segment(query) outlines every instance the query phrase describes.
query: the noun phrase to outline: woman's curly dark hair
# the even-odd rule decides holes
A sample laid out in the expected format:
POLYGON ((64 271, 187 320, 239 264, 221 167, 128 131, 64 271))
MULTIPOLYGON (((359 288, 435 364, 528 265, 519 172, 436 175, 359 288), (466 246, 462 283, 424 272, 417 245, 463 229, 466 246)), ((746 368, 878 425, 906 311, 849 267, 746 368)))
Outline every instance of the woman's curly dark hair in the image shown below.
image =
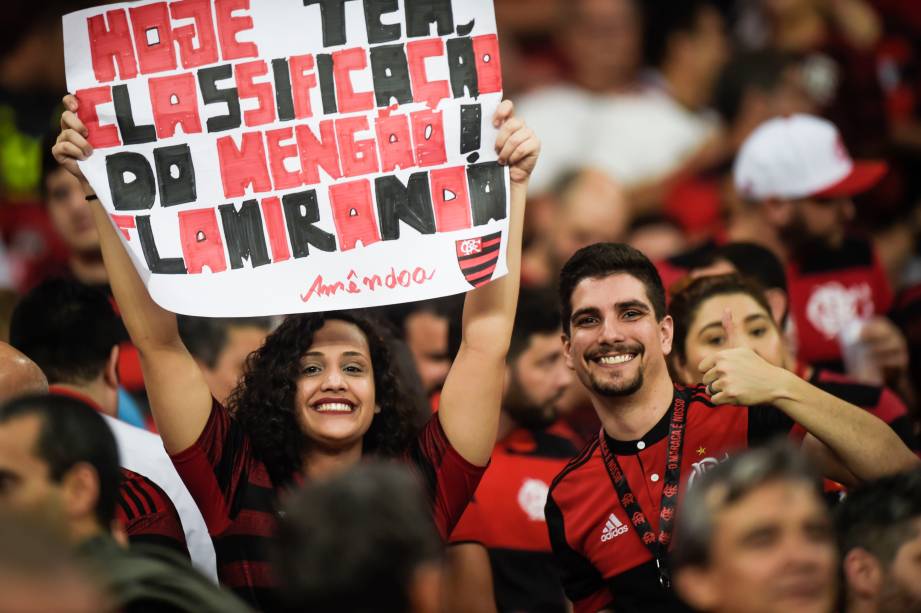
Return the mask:
POLYGON ((303 458, 311 443, 297 422, 295 405, 296 383, 301 374, 301 358, 311 347, 315 333, 329 320, 345 321, 356 325, 366 336, 370 350, 376 401, 381 410, 375 417, 363 440, 363 453, 392 458, 403 453, 416 433, 414 403, 406 393, 388 343, 389 334, 379 323, 364 313, 357 311, 337 311, 289 316, 266 340, 263 346, 248 357, 240 383, 229 398, 228 408, 249 437, 256 457, 264 463, 275 487, 284 487, 291 484, 303 467, 303 458))

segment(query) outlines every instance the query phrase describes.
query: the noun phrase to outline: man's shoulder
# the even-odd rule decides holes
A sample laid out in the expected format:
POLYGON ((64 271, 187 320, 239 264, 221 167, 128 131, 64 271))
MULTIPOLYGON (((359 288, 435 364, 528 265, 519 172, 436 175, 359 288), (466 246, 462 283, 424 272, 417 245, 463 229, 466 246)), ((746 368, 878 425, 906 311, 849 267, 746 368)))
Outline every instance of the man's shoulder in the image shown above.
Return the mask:
POLYGON ((152 545, 139 545, 124 549, 109 537, 98 537, 81 545, 78 551, 87 564, 95 570, 100 580, 119 608, 127 610, 142 610, 141 605, 172 606, 162 610, 191 611, 246 611, 246 607, 230 594, 223 591, 197 572, 185 558, 163 547, 152 545))
POLYGON ((558 474, 551 484, 550 489, 551 496, 556 490, 565 490, 597 478, 597 474, 604 473, 600 457, 599 440, 597 436, 586 443, 579 453, 568 462, 558 474))

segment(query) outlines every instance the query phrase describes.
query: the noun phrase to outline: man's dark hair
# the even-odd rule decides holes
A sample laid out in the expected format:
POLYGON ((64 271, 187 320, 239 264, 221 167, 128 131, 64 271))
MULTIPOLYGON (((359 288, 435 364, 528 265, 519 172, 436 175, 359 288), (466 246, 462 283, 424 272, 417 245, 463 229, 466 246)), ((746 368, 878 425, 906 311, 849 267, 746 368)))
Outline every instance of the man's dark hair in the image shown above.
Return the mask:
POLYGON ((292 611, 338 611, 346 613, 404 613, 411 609, 408 590, 414 573, 421 565, 439 559, 441 545, 429 508, 418 481, 407 469, 397 464, 363 463, 331 479, 310 484, 290 499, 276 539, 275 571, 280 582, 283 599, 292 611))
POLYGON ((713 261, 723 259, 731 263, 742 276, 753 279, 765 289, 780 289, 787 293, 787 281, 786 272, 781 261, 770 249, 754 243, 742 242, 732 242, 719 247, 712 256, 713 261))
POLYGON ((918 534, 915 520, 921 519, 921 469, 880 478, 852 490, 836 510, 836 528, 842 557, 851 550, 858 547, 869 551, 885 568, 893 561, 900 547, 918 534))
POLYGON ((126 338, 126 333, 107 296, 102 291, 72 280, 55 279, 45 281, 23 297, 13 312, 10 329, 10 344, 34 361, 46 375, 50 384, 63 383, 82 384, 96 379, 104 369, 110 357, 112 348, 126 338))
POLYGON ((214 368, 221 353, 227 345, 230 330, 234 328, 251 327, 260 329, 268 332, 271 328, 271 318, 211 318, 179 315, 177 319, 179 333, 185 346, 193 356, 209 368, 214 368))
POLYGON ((676 519, 675 542, 670 557, 672 568, 676 570, 686 566, 706 566, 710 560, 711 545, 718 526, 715 519, 719 512, 734 504, 766 484, 779 481, 801 482, 814 489, 817 497, 821 499, 822 491, 822 480, 803 455, 782 438, 768 445, 751 449, 728 459, 705 473, 688 490, 676 519))
POLYGON ((115 515, 121 476, 118 451, 113 434, 104 420, 93 408, 73 398, 50 394, 22 396, 0 406, 0 425, 22 417, 35 416, 41 421, 41 428, 34 453, 49 466, 49 479, 58 483, 69 470, 79 463, 89 464, 96 471, 99 482, 99 494, 95 509, 96 519, 101 527, 108 529, 115 515))
POLYGON ((547 290, 531 288, 522 288, 519 296, 507 362, 511 363, 529 347, 533 336, 539 334, 551 334, 558 333, 561 325, 559 310, 553 295, 547 290))
POLYGON ((584 278, 600 279, 615 274, 627 274, 634 277, 643 284, 657 320, 661 321, 666 315, 665 291, 658 271, 648 258, 635 248, 621 243, 597 243, 578 250, 564 265, 560 274, 559 291, 562 326, 565 334, 569 336, 572 311, 571 297, 575 288, 584 278))
POLYGON ((743 53, 732 58, 723 70, 717 83, 714 95, 714 106, 727 123, 733 123, 737 118, 747 93, 754 89, 767 94, 773 92, 782 84, 785 71, 795 64, 793 56, 772 50, 764 50, 743 53))
POLYGON ((660 68, 667 58, 668 48, 674 35, 680 33, 690 33, 696 30, 701 13, 706 9, 718 10, 718 6, 711 0, 682 0, 678 2, 671 0, 642 0, 639 4, 643 12, 643 47, 645 63, 655 68, 660 68))

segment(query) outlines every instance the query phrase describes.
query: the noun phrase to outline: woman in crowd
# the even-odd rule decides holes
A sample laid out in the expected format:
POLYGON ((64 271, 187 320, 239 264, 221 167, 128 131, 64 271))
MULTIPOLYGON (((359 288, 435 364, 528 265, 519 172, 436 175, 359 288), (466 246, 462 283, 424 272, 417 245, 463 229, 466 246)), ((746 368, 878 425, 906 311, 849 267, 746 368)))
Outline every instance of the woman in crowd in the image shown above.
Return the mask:
POLYGON ((205 517, 215 544, 220 581, 260 609, 274 608, 273 581, 267 561, 267 540, 274 537, 279 496, 292 486, 338 472, 360 461, 364 455, 404 458, 419 469, 430 495, 435 522, 444 538, 465 509, 489 459, 497 432, 505 359, 510 340, 518 294, 522 227, 527 183, 539 152, 539 141, 513 112, 512 102, 502 102, 494 117, 497 159, 509 169, 511 207, 507 245, 509 275, 466 294, 462 344, 445 383, 439 411, 419 433, 411 425, 412 408, 401 392, 400 380, 380 327, 364 313, 334 312, 290 316, 248 360, 242 381, 225 408, 213 399, 200 370, 179 337, 175 315, 153 302, 108 218, 76 163, 92 154, 84 124, 77 118, 78 99, 67 95, 59 139, 53 149, 56 159, 80 180, 92 205, 112 288, 131 338, 139 351, 151 409, 166 448, 205 517))
MULTIPOLYGON (((798 362, 788 349, 761 288, 735 274, 699 277, 674 294, 669 305, 669 313, 674 321, 674 334, 670 365, 677 380, 687 385, 696 385, 703 382, 704 374, 698 367, 707 357, 733 347, 750 349, 763 359, 752 363, 753 367, 761 369, 766 380, 792 373, 810 382, 817 393, 821 389, 849 403, 863 407, 890 425, 910 450, 918 453, 921 448, 913 431, 906 407, 892 391, 886 388, 859 384, 840 374, 822 370, 798 362)), ((791 436, 801 437, 804 431, 795 425, 791 436)), ((845 474, 843 483, 850 483, 845 474)))

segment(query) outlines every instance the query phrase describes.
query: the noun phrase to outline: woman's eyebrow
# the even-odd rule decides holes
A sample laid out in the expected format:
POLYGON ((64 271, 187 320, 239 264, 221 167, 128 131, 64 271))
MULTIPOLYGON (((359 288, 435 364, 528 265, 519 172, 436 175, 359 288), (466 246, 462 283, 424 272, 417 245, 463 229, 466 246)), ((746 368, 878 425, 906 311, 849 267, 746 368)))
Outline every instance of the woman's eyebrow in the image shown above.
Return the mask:
POLYGON ((722 329, 722 320, 718 320, 710 323, 704 326, 700 329, 699 334, 702 334, 711 328, 716 327, 722 329))

